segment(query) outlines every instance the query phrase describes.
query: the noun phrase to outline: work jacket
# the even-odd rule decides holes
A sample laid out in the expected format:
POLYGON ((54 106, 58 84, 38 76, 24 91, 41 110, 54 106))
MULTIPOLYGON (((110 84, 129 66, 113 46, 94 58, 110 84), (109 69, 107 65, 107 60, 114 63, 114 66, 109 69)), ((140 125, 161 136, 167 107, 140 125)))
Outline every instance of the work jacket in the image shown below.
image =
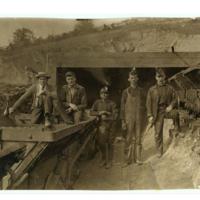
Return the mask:
POLYGON ((66 85, 64 85, 61 90, 61 100, 63 104, 66 108, 70 106, 69 105, 70 103, 75 104, 78 108, 80 110, 84 110, 87 106, 87 100, 86 91, 84 87, 78 84, 76 84, 73 89, 74 89, 74 93, 72 94, 71 95, 70 88, 66 85))
POLYGON ((25 102, 25 100, 32 96, 32 105, 31 109, 33 109, 39 106, 39 103, 41 95, 47 96, 51 96, 53 97, 55 95, 53 90, 52 86, 51 86, 47 84, 45 87, 45 89, 43 93, 41 94, 40 92, 41 88, 40 90, 40 85, 37 83, 33 85, 29 88, 27 90, 14 104, 12 107, 14 110, 16 109, 25 102))
POLYGON ((157 117, 160 110, 164 110, 170 105, 174 108, 177 102, 177 99, 176 94, 174 90, 170 85, 166 84, 162 86, 155 85, 150 88, 147 95, 146 105, 147 111, 147 115, 148 117, 152 116, 155 121, 157 117))

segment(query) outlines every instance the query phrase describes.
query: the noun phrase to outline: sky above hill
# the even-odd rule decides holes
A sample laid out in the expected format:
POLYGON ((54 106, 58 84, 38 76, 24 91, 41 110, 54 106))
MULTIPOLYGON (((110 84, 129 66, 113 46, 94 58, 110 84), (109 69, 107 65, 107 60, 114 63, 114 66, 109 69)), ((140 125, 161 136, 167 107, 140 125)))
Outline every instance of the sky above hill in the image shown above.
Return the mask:
MULTIPOLYGON (((68 32, 74 29, 75 24, 77 23, 76 20, 68 19, 70 20, 60 19, 23 19, 11 18, 3 19, 4 18, 0 19, 0 47, 4 47, 6 46, 12 41, 13 33, 16 29, 21 28, 26 28, 31 29, 36 37, 42 37, 44 38, 51 34, 61 34, 65 32, 68 32)), ((122 19, 98 19, 100 20, 95 19, 94 22, 95 26, 100 26, 104 24, 108 24, 115 23, 122 21, 122 19)))

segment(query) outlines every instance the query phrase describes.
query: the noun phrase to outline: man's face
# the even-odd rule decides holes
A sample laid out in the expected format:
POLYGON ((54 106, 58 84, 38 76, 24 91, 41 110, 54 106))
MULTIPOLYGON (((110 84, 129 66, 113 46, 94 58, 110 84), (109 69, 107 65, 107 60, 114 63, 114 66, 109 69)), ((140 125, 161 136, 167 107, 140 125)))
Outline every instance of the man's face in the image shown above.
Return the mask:
POLYGON ((156 76, 156 80, 158 85, 163 85, 165 82, 165 76, 162 76, 158 74, 156 76))
POLYGON ((48 79, 45 77, 40 77, 38 81, 41 86, 43 87, 47 85, 48 79))
POLYGON ((129 81, 131 85, 135 85, 138 81, 138 77, 135 75, 129 75, 128 81, 129 81))
POLYGON ((68 86, 74 86, 76 83, 76 78, 73 76, 67 76, 66 78, 66 82, 68 86))
POLYGON ((101 92, 100 94, 100 98, 103 99, 103 100, 108 99, 109 94, 105 92, 101 92))

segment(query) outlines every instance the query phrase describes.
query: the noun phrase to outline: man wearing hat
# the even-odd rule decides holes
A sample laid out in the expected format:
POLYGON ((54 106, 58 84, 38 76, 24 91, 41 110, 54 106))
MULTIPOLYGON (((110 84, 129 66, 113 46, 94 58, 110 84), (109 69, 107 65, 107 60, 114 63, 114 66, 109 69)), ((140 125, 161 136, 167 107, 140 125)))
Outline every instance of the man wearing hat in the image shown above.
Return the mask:
POLYGON ((96 100, 92 106, 90 114, 94 116, 98 116, 99 118, 99 124, 97 130, 97 141, 98 145, 101 155, 101 161, 100 166, 105 166, 106 170, 107 169, 111 167, 112 155, 112 143, 114 138, 113 137, 113 123, 115 119, 116 121, 117 116, 117 112, 116 105, 113 101, 109 99, 109 93, 107 85, 100 90, 100 99, 96 100))
POLYGON ((142 114, 144 111, 144 107, 143 102, 144 96, 142 90, 143 89, 138 86, 138 77, 137 72, 135 68, 134 67, 130 73, 129 72, 129 77, 128 79, 130 86, 123 91, 121 101, 121 111, 120 116, 122 123, 122 129, 126 131, 125 142, 125 153, 126 159, 124 165, 124 167, 134 162, 138 164, 142 164, 141 158, 142 144, 141 137, 142 139, 142 114))
MULTIPOLYGON (((157 152, 157 156, 160 158, 162 156, 163 152, 163 130, 164 118, 168 115, 170 115, 170 113, 175 106, 177 102, 177 100, 175 92, 171 86, 170 85, 166 83, 166 77, 165 73, 163 69, 157 68, 155 78, 157 83, 149 89, 147 96, 146 106, 147 108, 147 114, 148 120, 150 124, 154 125, 155 129, 155 140, 157 152)), ((177 122, 174 126, 178 126, 177 122)))
POLYGON ((65 74, 66 83, 68 83, 62 87, 61 94, 61 100, 65 108, 66 112, 71 119, 74 123, 78 123, 82 120, 83 114, 84 111, 87 105, 87 98, 85 88, 77 83, 76 76, 74 72, 70 71, 65 74))
POLYGON ((25 100, 31 96, 33 97, 31 120, 32 124, 39 124, 43 121, 45 121, 45 126, 50 128, 51 124, 50 118, 52 113, 53 108, 52 99, 51 92, 52 94, 52 87, 48 84, 48 80, 50 77, 47 73, 43 72, 39 72, 36 76, 37 80, 37 82, 30 87, 15 103, 12 107, 9 108, 9 113, 13 113, 17 108, 25 102, 25 100))

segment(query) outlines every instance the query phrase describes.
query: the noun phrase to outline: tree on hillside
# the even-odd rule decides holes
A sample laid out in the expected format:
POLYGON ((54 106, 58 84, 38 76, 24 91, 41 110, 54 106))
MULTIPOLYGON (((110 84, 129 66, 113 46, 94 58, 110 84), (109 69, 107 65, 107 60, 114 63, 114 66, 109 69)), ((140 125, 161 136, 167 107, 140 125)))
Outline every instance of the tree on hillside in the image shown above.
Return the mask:
POLYGON ((90 19, 77 19, 77 21, 76 19, 77 23, 74 29, 74 32, 82 33, 86 33, 95 32, 97 30, 94 25, 92 20, 90 19))
POLYGON ((17 46, 25 46, 33 43, 35 39, 33 32, 29 29, 25 28, 18 28, 20 29, 16 29, 16 30, 13 34, 13 40, 12 45, 17 46))

